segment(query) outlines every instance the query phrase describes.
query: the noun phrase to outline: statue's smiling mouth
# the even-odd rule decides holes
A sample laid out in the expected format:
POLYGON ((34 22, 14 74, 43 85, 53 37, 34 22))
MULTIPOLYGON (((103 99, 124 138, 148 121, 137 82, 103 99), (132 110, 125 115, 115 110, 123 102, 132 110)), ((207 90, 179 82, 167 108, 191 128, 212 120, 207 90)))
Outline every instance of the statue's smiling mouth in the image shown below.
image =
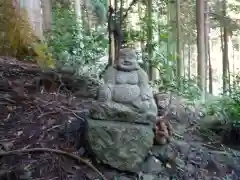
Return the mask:
POLYGON ((132 65, 132 63, 128 61, 125 60, 123 63, 125 65, 132 65))

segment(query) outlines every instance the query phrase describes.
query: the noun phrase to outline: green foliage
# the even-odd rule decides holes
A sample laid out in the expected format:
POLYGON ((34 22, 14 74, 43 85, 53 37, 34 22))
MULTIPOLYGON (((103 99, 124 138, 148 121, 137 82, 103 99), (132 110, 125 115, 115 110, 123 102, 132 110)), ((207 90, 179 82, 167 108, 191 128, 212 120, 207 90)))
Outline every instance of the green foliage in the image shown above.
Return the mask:
MULTIPOLYGON (((175 46, 176 42, 174 38, 170 37, 173 36, 169 32, 169 26, 165 25, 161 25, 160 35, 158 33, 159 39, 151 42, 151 46, 153 53, 151 60, 148 59, 147 49, 145 46, 142 53, 142 58, 143 62, 139 64, 143 69, 147 71, 149 66, 150 65, 159 71, 160 79, 152 82, 152 86, 161 91, 170 91, 182 96, 190 100, 195 100, 200 98, 201 93, 200 89, 196 86, 196 78, 190 79, 177 77, 176 70, 177 64, 176 60, 176 56, 174 53, 174 48, 171 46, 175 46), (180 87, 178 81, 182 81, 184 86, 180 87)), ((146 33, 147 29, 146 24, 147 18, 141 18, 142 22, 138 24, 140 24, 142 28, 139 30, 135 30, 131 29, 127 31, 124 31, 124 37, 128 44, 138 41, 142 42, 146 42, 146 33), (146 31, 143 34, 142 31, 146 31), (130 33, 130 38, 128 37, 130 33)), ((155 21, 155 25, 152 28, 157 29, 155 21)))
MULTIPOLYGON (((177 78, 176 75, 174 80, 172 80, 170 79, 167 73, 161 73, 160 75, 160 79, 154 82, 155 84, 161 92, 164 91, 169 91, 181 96, 189 100, 196 101, 194 100, 199 100, 201 96, 201 91, 197 85, 196 86, 196 82, 195 78, 190 80, 185 78, 177 78), (179 85, 179 81, 183 82, 181 88, 179 85)), ((166 72, 166 69, 165 69, 161 72, 166 72)))
POLYGON ((240 121, 240 88, 238 87, 231 90, 231 95, 221 97, 207 103, 205 107, 206 107, 206 114, 209 115, 213 115, 218 117, 220 121, 221 120, 224 120, 224 122, 232 121, 233 122, 240 121))
POLYGON ((84 69, 87 71, 89 71, 90 65, 95 63, 99 58, 105 54, 107 47, 108 40, 107 39, 102 32, 92 32, 89 36, 89 33, 86 33, 76 20, 76 16, 74 10, 69 9, 61 7, 56 7, 53 12, 53 23, 52 30, 48 37, 48 44, 53 55, 55 59, 57 59, 58 66, 74 70, 74 71, 79 72, 79 69, 84 69), (82 67, 88 66, 88 69, 82 67))
MULTIPOLYGON (((128 44, 132 44, 135 42, 141 42, 141 46, 143 61, 141 65, 147 71, 150 64, 160 72, 160 79, 151 83, 160 91, 171 91, 188 99, 193 101, 201 99, 201 92, 196 83, 196 76, 189 80, 188 77, 182 78, 177 77, 176 72, 177 67, 176 56, 176 16, 175 18, 176 8, 174 4, 172 7, 167 6, 167 2, 158 1, 153 3, 153 17, 152 22, 153 36, 153 41, 150 46, 152 47, 153 55, 150 60, 146 51, 146 47, 147 37, 147 32, 148 18, 145 12, 141 10, 141 5, 139 8, 139 16, 140 22, 137 24, 140 26, 139 30, 130 25, 124 32, 124 37, 128 44), (182 82, 182 86, 179 86, 179 82, 182 82), (159 15, 158 12, 162 12, 159 15)), ((219 97, 212 99, 212 95, 207 94, 207 103, 205 104, 206 114, 217 116, 219 119, 226 120, 240 120, 240 91, 238 78, 231 90, 230 96, 219 97)), ((180 16, 181 32, 181 45, 196 45, 196 39, 197 35, 196 26, 196 2, 188 0, 181 2, 181 12, 180 16)), ((237 34, 239 27, 234 19, 228 17, 224 17, 222 13, 222 1, 208 1, 209 9, 209 24, 213 30, 227 25, 222 22, 227 22, 229 28, 232 32, 237 34)), ((238 5, 232 2, 228 2, 228 8, 237 12, 239 12, 238 5)), ((202 104, 202 101, 198 102, 202 104)))
POLYGON ((144 63, 143 67, 147 67, 150 63, 152 67, 156 68, 159 72, 159 74, 160 78, 157 80, 153 82, 154 86, 161 91, 169 91, 173 92, 190 100, 196 100, 200 99, 201 95, 201 91, 197 85, 196 82, 196 77, 191 78, 193 79, 188 79, 184 77, 178 77, 176 73, 177 63, 176 59, 174 54, 167 50, 166 46, 163 45, 167 43, 172 43, 167 41, 168 37, 168 35, 164 32, 160 34, 160 42, 153 42, 152 44, 153 52, 153 56, 151 61, 150 61, 146 58, 145 60, 144 58, 144 63), (182 86, 179 86, 179 82, 182 82, 182 86))

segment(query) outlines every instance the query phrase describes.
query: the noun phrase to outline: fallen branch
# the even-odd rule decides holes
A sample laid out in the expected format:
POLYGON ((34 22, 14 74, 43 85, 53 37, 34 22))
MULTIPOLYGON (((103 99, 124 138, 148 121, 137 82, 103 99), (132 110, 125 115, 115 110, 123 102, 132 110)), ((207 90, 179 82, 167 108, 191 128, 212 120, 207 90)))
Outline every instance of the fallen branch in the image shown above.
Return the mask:
POLYGON ((70 153, 60 150, 48 148, 34 148, 30 149, 22 149, 10 151, 4 152, 0 152, 0 157, 3 156, 18 155, 22 153, 26 153, 41 152, 50 152, 61 155, 67 156, 78 161, 79 163, 83 163, 90 167, 93 170, 98 173, 103 180, 107 180, 103 174, 95 167, 89 162, 83 159, 82 158, 70 153))

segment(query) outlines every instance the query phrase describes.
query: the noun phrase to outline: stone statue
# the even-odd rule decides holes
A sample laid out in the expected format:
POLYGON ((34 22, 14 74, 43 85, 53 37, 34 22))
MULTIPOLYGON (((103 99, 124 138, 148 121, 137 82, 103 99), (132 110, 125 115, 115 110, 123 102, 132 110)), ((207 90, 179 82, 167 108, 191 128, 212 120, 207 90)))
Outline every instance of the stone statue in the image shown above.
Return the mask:
POLYGON ((97 102, 92 104, 88 121, 88 135, 91 148, 96 156, 100 161, 120 170, 138 172, 146 156, 153 145, 154 133, 152 129, 155 124, 157 115, 157 108, 151 88, 148 83, 148 76, 140 67, 137 62, 136 53, 132 50, 127 48, 120 50, 119 56, 119 63, 113 66, 109 66, 103 76, 104 84, 99 89, 97 102))
POLYGON ((104 85, 100 88, 99 93, 98 100, 103 102, 103 101, 119 103, 134 109, 134 111, 144 115, 147 120, 151 121, 155 121, 157 113, 157 107, 155 101, 153 97, 153 93, 149 83, 148 77, 145 71, 138 65, 136 53, 130 48, 127 48, 120 50, 118 64, 108 67, 103 77, 104 81, 104 85))

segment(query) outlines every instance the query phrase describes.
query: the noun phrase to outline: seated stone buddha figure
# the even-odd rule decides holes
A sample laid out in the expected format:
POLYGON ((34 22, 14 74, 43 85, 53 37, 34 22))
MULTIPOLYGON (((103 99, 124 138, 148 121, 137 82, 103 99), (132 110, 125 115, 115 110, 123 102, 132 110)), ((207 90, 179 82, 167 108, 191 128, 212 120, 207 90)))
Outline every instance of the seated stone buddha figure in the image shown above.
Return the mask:
POLYGON ((155 122, 157 114, 157 107, 154 99, 152 90, 149 84, 148 76, 146 72, 140 67, 137 61, 137 57, 135 51, 129 48, 125 48, 120 50, 119 55, 119 60, 117 64, 108 67, 103 77, 104 85, 99 89, 98 100, 101 102, 111 102, 112 104, 116 103, 121 105, 126 106, 141 115, 141 117, 150 121, 155 122))

